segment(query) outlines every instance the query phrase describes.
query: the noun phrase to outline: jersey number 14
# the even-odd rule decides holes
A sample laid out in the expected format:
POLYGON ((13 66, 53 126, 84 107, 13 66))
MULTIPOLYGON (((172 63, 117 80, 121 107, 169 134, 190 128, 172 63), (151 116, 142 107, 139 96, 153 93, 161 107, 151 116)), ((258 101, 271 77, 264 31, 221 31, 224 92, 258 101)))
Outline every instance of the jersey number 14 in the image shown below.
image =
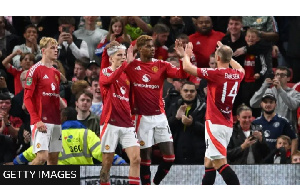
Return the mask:
POLYGON ((227 82, 225 82, 223 86, 222 95, 221 102, 224 103, 226 99, 226 96, 232 97, 232 103, 233 103, 235 98, 237 94, 238 84, 238 82, 235 82, 235 83, 230 91, 230 92, 227 96, 227 82))

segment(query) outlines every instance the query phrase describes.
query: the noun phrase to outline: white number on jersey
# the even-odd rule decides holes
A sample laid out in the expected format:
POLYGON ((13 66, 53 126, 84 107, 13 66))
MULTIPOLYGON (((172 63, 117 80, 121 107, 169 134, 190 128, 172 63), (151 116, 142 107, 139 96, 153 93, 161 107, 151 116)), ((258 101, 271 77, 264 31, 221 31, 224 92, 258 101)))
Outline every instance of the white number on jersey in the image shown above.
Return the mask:
MULTIPOLYGON (((230 91, 230 92, 227 96, 232 97, 233 97, 232 102, 233 103, 235 98, 237 94, 238 82, 235 82, 235 83, 231 90, 230 91)), ((222 96, 221 98, 221 102, 224 103, 226 99, 226 95, 227 89, 227 82, 225 82, 223 86, 222 96)))

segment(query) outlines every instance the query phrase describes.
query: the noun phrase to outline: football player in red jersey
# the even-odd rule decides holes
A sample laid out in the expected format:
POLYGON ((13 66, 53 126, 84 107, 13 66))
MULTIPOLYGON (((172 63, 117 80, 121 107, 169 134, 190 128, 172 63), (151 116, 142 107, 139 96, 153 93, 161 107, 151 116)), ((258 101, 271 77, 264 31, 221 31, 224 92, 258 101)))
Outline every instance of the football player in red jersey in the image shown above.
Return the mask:
POLYGON ((163 85, 165 78, 186 78, 187 74, 183 72, 182 65, 178 69, 170 63, 165 61, 156 59, 154 58, 155 52, 155 46, 152 37, 147 35, 143 35, 138 38, 136 43, 138 51, 140 55, 140 59, 135 59, 129 64, 125 70, 131 84, 131 106, 132 114, 134 114, 134 119, 138 138, 140 142, 141 154, 141 180, 142 184, 151 184, 150 180, 151 176, 150 168, 151 162, 152 146, 157 143, 163 156, 163 161, 159 166, 153 180, 153 184, 159 184, 169 171, 175 159, 172 136, 165 113, 162 95, 163 85))
POLYGON ((57 59, 57 55, 58 51, 57 46, 57 42, 55 39, 48 37, 43 37, 40 41, 40 46, 42 53, 42 57, 41 61, 32 66, 27 73, 24 95, 24 103, 30 115, 31 121, 32 139, 32 143, 34 151, 37 155, 35 159, 32 162, 33 165, 42 165, 47 161, 47 165, 57 165, 59 152, 62 150, 61 127, 60 116, 61 100, 59 94, 60 90, 59 87, 62 74, 52 66, 52 62, 57 59))
MULTIPOLYGON (((130 87, 130 83, 124 70, 133 59, 135 57, 127 57, 127 63, 126 60, 126 47, 115 42, 107 45, 107 51, 103 52, 102 64, 107 66, 107 54, 109 57, 109 61, 111 65, 102 69, 99 81, 101 93, 103 101, 103 109, 100 121, 100 135, 102 147, 101 148, 103 155, 102 167, 100 173, 100 185, 109 185, 109 175, 110 170, 114 157, 114 153, 118 143, 119 142, 122 146, 130 160, 129 179, 129 184, 136 185, 140 185, 140 148, 133 123, 131 117, 131 111, 129 101, 130 87)), ((133 51, 133 47, 129 47, 128 52, 133 51)))
POLYGON ((183 61, 183 69, 188 73, 207 80, 207 107, 205 127, 205 137, 207 146, 205 156, 205 174, 202 181, 202 185, 210 184, 214 184, 216 175, 216 169, 221 174, 226 184, 233 184, 235 185, 240 184, 238 178, 227 162, 226 154, 227 150, 226 149, 231 137, 232 133, 233 120, 232 117, 232 106, 240 86, 240 82, 244 79, 245 72, 240 64, 232 59, 232 49, 218 41, 218 47, 215 53, 215 57, 217 61, 217 68, 197 68, 190 63, 190 55, 193 47, 191 43, 187 44, 185 52, 183 48, 177 48, 178 53, 184 56, 183 61), (232 68, 228 68, 230 64, 232 68))

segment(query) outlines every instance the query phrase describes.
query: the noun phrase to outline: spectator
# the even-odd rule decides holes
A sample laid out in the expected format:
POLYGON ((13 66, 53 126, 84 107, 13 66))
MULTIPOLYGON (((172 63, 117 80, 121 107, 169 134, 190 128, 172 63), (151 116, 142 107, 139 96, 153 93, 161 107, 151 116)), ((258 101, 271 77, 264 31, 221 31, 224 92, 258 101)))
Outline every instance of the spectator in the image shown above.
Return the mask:
POLYGON ((90 60, 95 60, 100 66, 100 61, 99 57, 95 55, 95 50, 100 41, 101 41, 104 39, 108 32, 105 30, 97 28, 95 24, 97 20, 97 16, 84 16, 85 24, 84 28, 79 29, 73 32, 74 36, 78 38, 79 39, 81 39, 86 42, 88 46, 89 56, 90 60))
POLYGON ((272 151, 276 148, 276 144, 277 138, 281 135, 286 135, 290 137, 292 141, 291 148, 292 155, 297 149, 297 136, 292 125, 291 124, 285 117, 279 115, 276 111, 275 106, 276 108, 276 103, 277 101, 275 95, 271 93, 265 93, 261 99, 261 103, 260 105, 263 111, 263 114, 255 120, 253 122, 254 125, 262 125, 262 130, 263 130, 266 141, 269 147, 270 151, 272 151))
POLYGON ((36 29, 37 27, 37 35, 38 33, 37 41, 39 42, 42 37, 52 37, 52 38, 57 34, 58 22, 58 16, 13 16, 12 19, 12 23, 17 33, 15 33, 19 36, 22 36, 23 34, 24 28, 26 28, 26 26, 31 25, 35 26, 36 29))
POLYGON ((11 137, 16 140, 18 136, 19 127, 22 125, 22 121, 20 118, 11 116, 9 113, 9 112, 11 108, 11 97, 7 94, 2 94, 4 93, 0 94, 0 119, 1 121, 0 134, 6 135, 11 137))
POLYGON ((237 123, 233 127, 233 132, 229 144, 227 148, 228 160, 231 164, 258 164, 262 163, 263 159, 268 155, 269 149, 262 132, 262 129, 257 125, 251 125, 252 119, 252 111, 249 107, 243 104, 238 107, 237 112, 237 123))
POLYGON ((18 49, 8 56, 2 61, 3 66, 4 66, 8 73, 12 74, 14 78, 14 94, 17 95, 23 88, 21 83, 20 78, 21 73, 25 70, 27 70, 33 65, 35 60, 35 56, 31 53, 21 53, 23 52, 19 49, 18 49), (20 58, 20 64, 21 68, 16 68, 13 66, 10 63, 13 57, 17 55, 21 55, 20 58))
POLYGON ((174 44, 174 41, 179 38, 177 36, 181 34, 190 35, 194 33, 195 33, 195 27, 193 23, 192 18, 191 16, 168 16, 164 17, 161 17, 159 21, 158 21, 159 23, 166 24, 170 29, 170 33, 168 37, 168 39, 165 44, 168 47, 170 47, 170 45, 174 44))
POLYGON ((0 16, 0 60, 2 60, 7 56, 12 53, 13 47, 20 44, 20 37, 16 35, 11 33, 8 28, 8 23, 4 16, 0 16))
POLYGON ((106 45, 115 40, 121 44, 129 44, 131 43, 131 39, 129 35, 126 32, 125 25, 123 19, 120 17, 115 17, 111 19, 108 33, 105 39, 104 39, 97 45, 96 54, 96 55, 101 56, 104 49, 106 45))
POLYGON ((270 42, 272 45, 272 49, 271 47, 266 55, 266 64, 271 66, 267 68, 269 69, 272 68, 272 56, 277 58, 279 52, 278 48, 275 44, 278 40, 279 37, 278 32, 277 24, 274 17, 272 16, 243 16, 243 25, 245 29, 245 30, 251 27, 252 28, 256 28, 259 32, 259 37, 263 40, 270 42))
POLYGON ((291 138, 285 135, 282 135, 277 138, 276 147, 270 154, 271 158, 268 158, 267 156, 266 161, 266 163, 283 164, 287 164, 291 163, 291 138), (269 159, 269 162, 267 162, 268 161, 269 159), (271 160, 273 161, 270 161, 271 160))
POLYGON ((83 90, 85 91, 80 91, 80 92, 76 94, 76 101, 77 119, 79 121, 85 126, 92 131, 99 137, 100 135, 100 118, 90 111, 91 106, 92 104, 93 94, 88 91, 89 90, 83 90))
POLYGON ((89 88, 89 85, 87 81, 85 80, 76 80, 78 81, 74 81, 71 86, 71 93, 70 98, 69 96, 67 103, 68 101, 68 106, 74 107, 75 109, 76 105, 75 107, 75 102, 76 94, 84 90, 89 88))
POLYGON ((292 89, 287 86, 287 83, 290 79, 291 73, 289 69, 285 67, 277 67, 276 69, 275 76, 268 75, 259 90, 255 92, 255 93, 250 100, 250 106, 254 108, 259 108, 261 103, 262 97, 264 94, 268 93, 272 93, 275 97, 277 100, 277 105, 275 111, 277 114, 288 119, 292 125, 295 129, 296 132, 297 130, 297 120, 296 116, 297 112, 296 112, 298 107, 300 106, 300 93, 292 89), (270 87, 273 83, 273 87, 269 88, 267 87, 270 87))
POLYGON ((89 58, 88 47, 86 42, 81 39, 77 39, 73 33, 75 29, 75 21, 74 17, 67 17, 63 16, 58 19, 59 26, 58 29, 60 34, 56 37, 58 41, 59 47, 58 59, 63 65, 65 69, 66 73, 66 78, 70 81, 73 76, 73 72, 75 64, 75 59, 89 58))
POLYGON ((90 111, 96 115, 96 116, 100 117, 102 113, 102 110, 103 106, 101 92, 100 93, 99 77, 95 77, 97 78, 93 78, 91 84, 91 89, 93 96, 92 105, 90 109, 90 111))
POLYGON ((300 164, 300 151, 297 151, 297 152, 293 154, 291 159, 291 163, 296 164, 300 164))
POLYGON ((125 23, 125 27, 126 31, 130 36, 132 40, 136 40, 139 36, 145 34, 149 34, 152 30, 152 26, 148 23, 143 20, 142 17, 136 16, 126 16, 124 17, 123 18, 125 23))
POLYGON ((167 94, 165 98, 164 97, 165 104, 165 108, 166 112, 168 112, 168 108, 169 110, 171 104, 178 101, 178 99, 180 96, 180 92, 182 85, 184 81, 183 79, 177 78, 170 78, 172 81, 172 87, 169 89, 167 94))
MULTIPOLYGON (((99 137, 95 135, 95 133, 88 129, 78 121, 76 119, 76 115, 77 113, 75 109, 69 107, 61 111, 62 129, 63 147, 63 151, 59 155, 58 165, 93 165, 93 158, 101 162, 102 160, 101 145, 99 137)), ((32 161, 35 155, 32 151, 32 146, 25 152, 21 154, 14 159, 13 164, 16 165, 23 164, 32 161)), ((113 162, 113 164, 125 164, 127 163, 115 154, 115 159, 118 159, 119 163, 116 161, 113 162)))
POLYGON ((240 63, 242 65, 243 65, 245 58, 245 48, 247 44, 246 45, 245 36, 245 32, 243 32, 243 28, 242 17, 240 16, 232 16, 229 18, 228 25, 228 33, 223 37, 221 42, 225 45, 227 45, 231 47, 233 51, 233 59, 240 63))
POLYGON ((191 82, 185 82, 182 86, 180 92, 181 96, 177 100, 170 104, 169 111, 166 112, 171 131, 173 136, 174 142, 174 149, 176 158, 175 160, 175 164, 199 164, 204 163, 204 158, 206 146, 205 143, 205 128, 204 124, 205 120, 206 103, 200 99, 197 93, 195 84, 191 82))
MULTIPOLYGON (((173 85, 177 85, 180 79, 176 78, 174 81, 173 78, 168 78, 166 79, 165 80, 163 86, 163 97, 166 98, 169 93, 169 90, 175 86, 173 85)), ((180 67, 180 63, 178 58, 176 57, 170 57, 172 58, 168 58, 167 61, 171 63, 174 66, 178 68, 180 67)), ((180 87, 176 89, 178 89, 178 92, 180 91, 180 87)), ((175 95, 179 95, 179 93, 175 94, 175 95)), ((167 105, 164 106, 167 107, 167 105)))
MULTIPOLYGON (((14 47, 13 52, 14 52, 21 49, 22 53, 30 53, 34 54, 35 58, 35 62, 39 61, 40 60, 42 56, 40 48, 38 44, 38 36, 36 27, 33 25, 27 25, 25 29, 23 35, 25 39, 25 43, 14 47)), ((21 66, 20 63, 20 55, 17 55, 13 57, 13 65, 15 68, 19 68, 21 66)))
POLYGON ((83 60, 85 61, 77 59, 76 58, 75 63, 74 72, 72 80, 74 82, 78 80, 84 80, 88 79, 86 77, 86 72, 87 68, 89 65, 88 60, 83 60))
MULTIPOLYGON (((242 84, 240 88, 241 92, 242 103, 244 103, 248 106, 250 106, 249 102, 251 98, 254 94, 261 86, 265 77, 265 75, 267 71, 267 66, 265 60, 265 54, 263 54, 263 51, 260 51, 260 54, 253 54, 250 50, 246 52, 245 57, 244 64, 243 66, 245 70, 245 76, 242 84)), ((249 28, 246 33, 245 39, 246 43, 247 43, 246 48, 257 48, 258 45, 262 45, 260 40, 258 31, 254 28, 249 28)), ((258 117, 260 114, 260 109, 254 109, 253 112, 254 117, 258 117)))
POLYGON ((3 93, 8 94, 12 99, 14 96, 8 89, 7 84, 6 80, 7 82, 7 75, 5 71, 1 69, 0 70, 0 93, 3 93))
POLYGON ((92 80, 95 78, 99 78, 100 74, 100 65, 98 64, 93 60, 88 64, 86 71, 86 79, 90 86, 92 85, 92 80))
POLYGON ((189 36, 189 40, 193 45, 193 51, 196 57, 197 67, 202 68, 208 68, 209 66, 209 59, 210 55, 214 52, 217 46, 217 41, 221 41, 221 40, 225 35, 225 34, 221 32, 215 31, 212 29, 212 21, 210 17, 206 16, 201 16, 197 18, 196 33, 193 34, 189 36))

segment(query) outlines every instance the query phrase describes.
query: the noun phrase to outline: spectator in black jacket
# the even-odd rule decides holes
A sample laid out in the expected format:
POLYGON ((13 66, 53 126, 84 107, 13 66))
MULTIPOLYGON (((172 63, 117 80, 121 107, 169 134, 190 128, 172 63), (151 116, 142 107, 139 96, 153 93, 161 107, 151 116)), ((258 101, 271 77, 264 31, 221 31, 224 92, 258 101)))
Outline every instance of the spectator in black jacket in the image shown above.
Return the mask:
POLYGON ((205 128, 204 124, 205 120, 206 104, 197 94, 195 83, 187 82, 182 85, 181 92, 181 98, 171 104, 167 112, 169 124, 173 135, 174 143, 175 157, 176 155, 175 164, 200 164, 204 163, 204 158, 206 146, 205 145, 205 128))
POLYGON ((252 115, 252 109, 243 104, 237 108, 237 118, 238 122, 233 126, 233 132, 231 137, 230 142, 227 148, 227 153, 228 161, 232 164, 257 164, 262 163, 263 159, 267 156, 270 151, 266 142, 262 134, 262 128, 258 125, 251 125, 252 115))

